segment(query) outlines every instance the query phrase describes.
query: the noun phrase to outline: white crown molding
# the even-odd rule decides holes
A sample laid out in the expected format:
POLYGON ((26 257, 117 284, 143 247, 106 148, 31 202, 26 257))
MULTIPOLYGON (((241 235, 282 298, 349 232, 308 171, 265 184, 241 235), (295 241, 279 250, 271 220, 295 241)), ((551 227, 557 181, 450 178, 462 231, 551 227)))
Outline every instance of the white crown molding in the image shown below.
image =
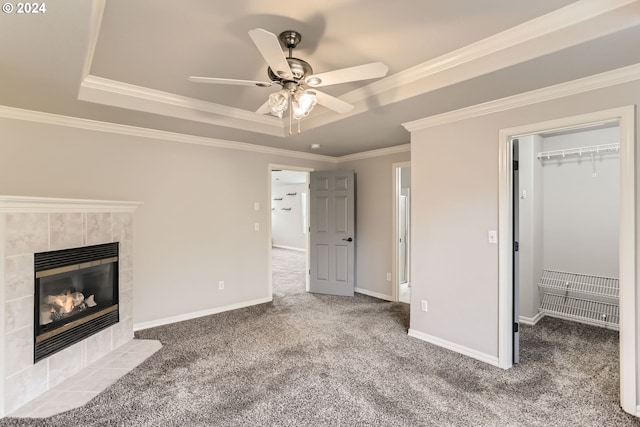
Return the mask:
POLYGON ((142 202, 119 201, 76 199, 54 198, 17 196, 12 196, 0 195, 0 213, 35 212, 134 212, 142 202))
POLYGON ((282 120, 272 116, 263 115, 240 109, 173 94, 166 92, 121 82, 91 75, 87 75, 81 83, 78 95, 79 100, 161 115, 250 131, 274 136, 285 137, 284 125, 282 120))
POLYGON ((373 150, 342 156, 337 158, 338 162, 340 163, 371 158, 406 152, 410 152, 411 148, 410 144, 403 144, 401 145, 393 146, 391 147, 373 150))
MULTIPOLYGON (((345 94, 342 98, 347 102, 357 102, 369 96, 386 92, 433 75, 516 46, 535 39, 541 39, 546 36, 579 24, 602 16, 612 11, 636 2, 637 0, 582 0, 526 22, 413 67, 345 94)), ((582 32, 573 36, 569 43, 574 45, 596 37, 594 33, 586 34, 582 32)), ((560 46, 544 42, 542 48, 544 52, 556 51, 566 46, 560 46)), ((502 68, 513 64, 507 62, 496 68, 502 68)), ((541 54, 529 53, 532 58, 541 54)), ((442 84, 444 86, 454 83, 449 81, 442 84)), ((507 57, 502 60, 508 61, 507 57)))
MULTIPOLYGON (((352 112, 347 114, 331 114, 327 111, 318 111, 304 122, 308 130, 332 123, 367 111, 373 108, 397 102, 547 54, 638 24, 640 19, 635 12, 621 9, 639 0, 581 0, 564 7, 393 75, 377 81, 343 95, 339 98, 356 106, 352 112), (364 102, 371 97, 376 97, 376 102, 364 102)), ((233 128, 282 137, 286 136, 285 126, 282 120, 248 111, 88 75, 98 36, 104 0, 94 0, 90 38, 85 65, 85 78, 79 90, 79 99, 86 101, 233 128)))
POLYGON ((106 3, 106 0, 93 0, 92 2, 90 20, 87 53, 86 51, 82 77, 84 78, 89 75, 98 39, 105 7, 106 3))
POLYGON ((547 101, 638 80, 640 79, 640 63, 627 67, 540 89, 527 92, 448 112, 405 123, 401 125, 410 132, 452 123, 472 118, 547 101))
POLYGON ((118 124, 60 115, 5 106, 0 106, 0 118, 6 118, 81 129, 86 130, 117 134, 175 142, 209 146, 218 148, 222 148, 295 158, 333 163, 339 162, 336 157, 263 146, 252 144, 204 137, 182 134, 178 133, 118 124))
POLYGON ((639 0, 581 0, 552 12, 466 46, 344 94, 339 98, 356 106, 351 113, 340 115, 328 114, 324 111, 309 118, 306 126, 307 130, 318 127, 364 112, 372 108, 388 105, 496 71, 600 37, 640 23, 640 17, 635 9, 639 0), (367 100, 375 96, 375 102, 367 100), (626 7, 632 10, 622 10, 626 7))

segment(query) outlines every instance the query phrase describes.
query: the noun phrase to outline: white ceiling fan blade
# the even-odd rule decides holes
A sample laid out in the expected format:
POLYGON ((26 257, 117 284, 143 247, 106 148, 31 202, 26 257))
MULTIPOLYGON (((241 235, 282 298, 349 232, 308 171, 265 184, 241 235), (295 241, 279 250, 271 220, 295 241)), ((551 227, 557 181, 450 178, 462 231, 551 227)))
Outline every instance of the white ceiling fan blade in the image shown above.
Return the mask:
POLYGON ((354 106, 337 98, 327 94, 319 91, 315 90, 308 90, 305 92, 312 92, 316 94, 318 104, 322 105, 330 109, 339 113, 347 113, 353 110, 354 106))
POLYGON ((189 81, 197 83, 220 84, 235 85, 248 86, 269 87, 274 83, 270 82, 255 81, 247 80, 230 79, 222 78, 202 77, 196 76, 190 76, 188 79, 189 81))
POLYGON ((249 31, 249 35, 255 44, 274 74, 280 77, 288 79, 293 77, 293 74, 280 45, 280 43, 276 35, 263 29, 257 28, 249 31))
POLYGON ((376 62, 347 68, 345 68, 309 76, 305 79, 305 83, 312 87, 318 87, 343 83, 348 82, 384 77, 388 71, 388 66, 381 62, 376 62))
POLYGON ((266 114, 271 112, 271 107, 269 103, 269 100, 268 100, 263 104, 262 104, 256 112, 258 114, 266 114))

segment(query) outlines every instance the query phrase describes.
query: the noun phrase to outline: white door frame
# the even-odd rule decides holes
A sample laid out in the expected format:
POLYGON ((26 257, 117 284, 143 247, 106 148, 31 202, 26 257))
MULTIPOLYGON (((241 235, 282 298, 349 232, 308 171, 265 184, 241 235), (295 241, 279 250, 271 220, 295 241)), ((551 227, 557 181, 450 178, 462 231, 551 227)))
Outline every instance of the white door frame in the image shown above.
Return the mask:
MULTIPOLYGON (((275 170, 297 171, 306 172, 307 193, 308 193, 309 175, 314 169, 301 167, 276 164, 268 164, 268 182, 267 195, 269 215, 268 216, 268 237, 267 241, 268 267, 268 297, 271 301, 273 297, 272 264, 272 216, 271 212, 272 196, 272 172, 275 170)), ((309 268, 310 264, 309 253, 309 232, 307 231, 306 235, 305 252, 306 250, 305 288, 308 293, 309 290, 309 268)), ((306 221, 307 225, 310 224, 309 197, 307 197, 306 200, 306 221)))
POLYGON ((638 415, 636 394, 637 386, 637 335, 636 276, 635 221, 636 217, 635 178, 635 106, 628 106, 603 111, 500 130, 499 135, 499 323, 498 350, 499 366, 506 369, 512 366, 512 260, 513 237, 512 232, 512 161, 511 138, 554 130, 580 128, 586 125, 607 122, 618 122, 620 131, 620 167, 619 244, 620 314, 620 395, 622 409, 634 415, 638 415))
POLYGON ((392 194, 393 200, 392 204, 393 214, 392 248, 393 259, 392 264, 392 293, 393 301, 398 302, 399 300, 399 288, 400 284, 399 277, 399 252, 398 248, 399 230, 399 198, 401 191, 400 169, 404 167, 411 167, 411 161, 392 163, 393 189, 392 194))

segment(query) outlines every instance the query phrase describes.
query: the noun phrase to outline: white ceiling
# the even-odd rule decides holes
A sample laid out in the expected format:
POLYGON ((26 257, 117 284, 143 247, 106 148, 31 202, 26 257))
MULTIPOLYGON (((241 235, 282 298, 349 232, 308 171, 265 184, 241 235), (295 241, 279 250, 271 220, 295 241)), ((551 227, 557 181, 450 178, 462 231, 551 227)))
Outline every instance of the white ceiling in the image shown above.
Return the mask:
POLYGON ((47 13, 36 15, 1 14, 0 19, 0 79, 0 105, 211 138, 309 152, 311 143, 322 144, 315 153, 336 156, 408 143, 409 135, 401 123, 639 63, 640 59, 640 0, 550 0, 539 2, 527 0, 398 0, 319 0, 295 3, 276 0, 239 0, 233 1, 189 0, 175 1, 159 0, 59 0, 47 4, 47 13), (293 55, 309 62, 317 73, 380 60, 389 66, 389 74, 383 79, 323 87, 324 91, 356 105, 352 113, 341 115, 318 106, 302 124, 302 134, 288 137, 286 121, 253 113, 276 88, 192 84, 186 78, 193 75, 266 81, 266 63, 247 34, 251 28, 263 28, 276 34, 288 29, 300 30, 303 39, 293 55))

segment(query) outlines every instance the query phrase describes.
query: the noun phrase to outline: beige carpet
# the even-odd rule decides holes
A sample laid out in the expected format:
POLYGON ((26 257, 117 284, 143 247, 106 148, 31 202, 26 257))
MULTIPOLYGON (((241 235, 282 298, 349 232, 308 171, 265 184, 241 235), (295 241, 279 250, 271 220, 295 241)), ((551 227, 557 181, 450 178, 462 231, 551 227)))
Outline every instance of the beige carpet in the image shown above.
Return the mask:
POLYGON ((274 284, 274 299, 271 303, 137 332, 139 338, 160 339, 163 348, 84 407, 42 420, 3 419, 0 426, 28 425, 41 426, 474 426, 640 426, 640 420, 624 413, 618 406, 618 333, 607 330, 554 319, 544 319, 537 327, 522 327, 522 364, 510 370, 505 371, 407 336, 408 306, 379 300, 365 296, 339 297, 278 290, 274 284))

